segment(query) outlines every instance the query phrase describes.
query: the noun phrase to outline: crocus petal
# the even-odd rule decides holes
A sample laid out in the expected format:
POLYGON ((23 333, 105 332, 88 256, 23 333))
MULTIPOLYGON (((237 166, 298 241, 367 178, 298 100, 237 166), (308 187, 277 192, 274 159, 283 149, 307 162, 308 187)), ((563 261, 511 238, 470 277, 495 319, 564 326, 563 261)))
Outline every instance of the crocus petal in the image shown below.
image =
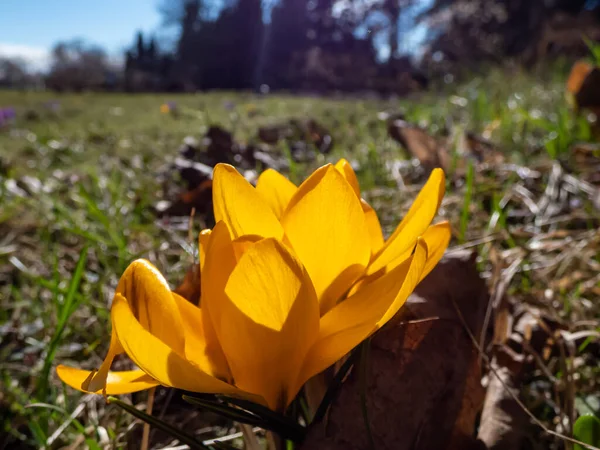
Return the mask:
POLYGON ((129 304, 133 314, 144 328, 179 354, 184 354, 185 340, 180 313, 168 284, 160 272, 148 261, 141 259, 130 264, 122 276, 117 286, 115 295, 121 295, 129 304))
POLYGON ((419 282, 427 257, 427 247, 424 241, 419 239, 413 255, 402 264, 380 278, 360 289, 357 293, 338 304, 327 314, 321 318, 319 334, 316 342, 310 350, 297 383, 301 385, 308 379, 332 365, 395 315, 419 282))
POLYGON ((445 178, 443 170, 434 168, 427 182, 420 192, 406 215, 389 238, 381 249, 375 256, 367 270, 367 274, 371 274, 383 268, 388 264, 403 255, 407 255, 407 251, 411 249, 415 244, 417 237, 423 234, 430 224, 437 212, 445 191, 445 178))
MULTIPOLYGON (((134 314, 144 327, 176 351, 182 354, 184 350, 184 337, 179 310, 174 301, 168 285, 160 273, 152 264, 147 261, 141 259, 135 261, 128 266, 118 283, 115 295, 121 295, 127 300, 134 314)), ((115 356, 124 351, 113 329, 111 336, 111 341, 107 355, 98 371, 80 387, 84 390, 94 392, 105 388, 109 371, 115 356)))
MULTIPOLYGON (((448 222, 443 222, 431 226, 425 231, 421 237, 427 244, 428 252, 428 259, 420 279, 425 278, 437 264, 442 257, 449 243, 451 236, 451 228, 448 222)), ((391 271, 397 266, 403 263, 410 256, 411 248, 407 252, 387 265, 382 273, 391 271)), ((368 278, 365 279, 368 284, 373 280, 368 278)), ((374 273, 373 278, 378 276, 374 273)))
POLYGON ((126 353, 143 371, 163 385, 199 393, 219 393, 238 396, 251 399, 255 397, 241 391, 235 387, 208 374, 176 352, 142 326, 135 317, 126 299, 120 295, 116 293, 111 313, 113 326, 126 353))
POLYGON ((201 304, 203 309, 202 320, 206 344, 206 352, 215 367, 216 373, 219 378, 230 380, 231 376, 229 366, 215 330, 214 323, 221 322, 221 315, 220 300, 223 294, 228 278, 236 264, 236 258, 229 230, 226 224, 220 220, 213 229, 207 248, 207 254, 204 268, 201 274, 202 282, 202 289, 201 304))
POLYGON ((231 275, 219 304, 223 312, 221 321, 214 325, 228 360, 236 384, 240 389, 262 395, 271 409, 282 411, 293 399, 297 393, 295 382, 305 356, 317 336, 319 324, 319 308, 315 292, 309 277, 299 261, 294 258, 284 245, 274 239, 270 238, 256 243, 243 254, 231 275))
POLYGON ((263 198, 271 208, 277 217, 281 218, 290 200, 296 192, 297 188, 292 182, 278 172, 272 169, 266 169, 258 178, 256 188, 257 192, 263 196, 263 198))
POLYGON ((106 387, 107 379, 113 361, 116 356, 124 352, 124 351, 120 343, 114 330, 112 330, 109 349, 105 358, 98 371, 88 378, 86 378, 78 389, 81 390, 93 392, 102 390, 106 387))
POLYGON ((151 377, 140 370, 122 371, 116 371, 108 372, 105 388, 95 391, 83 390, 82 385, 93 376, 94 371, 83 370, 62 365, 59 365, 56 370, 59 377, 62 381, 73 388, 83 392, 110 395, 118 395, 141 391, 157 386, 159 383, 151 377))
POLYGON ((321 313, 327 312, 363 273, 371 254, 370 241, 365 218, 360 201, 349 184, 332 165, 327 165, 317 170, 301 185, 289 204, 282 219, 286 237, 308 272, 316 290, 321 306, 321 313))
POLYGON ((334 166, 350 185, 359 199, 361 200, 361 204, 364 214, 370 238, 371 246, 371 252, 375 253, 383 246, 384 242, 383 234, 379 220, 375 211, 366 201, 361 198, 360 187, 355 173, 350 163, 345 159, 340 159, 334 166))
POLYGON ((359 183, 355 173, 350 163, 346 159, 342 158, 334 166, 338 171, 346 180, 350 185, 354 191, 356 195, 360 198, 361 196, 359 183))
POLYGON ((219 164, 214 168, 213 179, 213 201, 215 221, 225 221, 234 238, 249 234, 259 235, 265 237, 273 237, 281 239, 283 235, 283 229, 277 217, 269 205, 250 183, 231 166, 226 164, 219 164))
POLYGON ((451 228, 449 223, 445 221, 435 225, 430 226, 423 235, 422 238, 427 244, 428 252, 428 256, 426 264, 420 279, 423 279, 429 274, 441 259, 449 244, 451 237, 451 228))
POLYGON ((232 245, 236 259, 238 261, 248 248, 249 248, 257 242, 263 239, 263 237, 255 235, 246 235, 236 239, 232 241, 232 245))
POLYGON ((376 211, 365 201, 361 199, 361 204, 364 213, 370 239, 371 246, 371 250, 373 254, 377 252, 384 244, 384 240, 382 230, 376 211))
POLYGON ((201 273, 205 262, 207 248, 210 236, 212 229, 203 229, 199 234, 199 259, 200 269, 201 273))
POLYGON ((181 315, 182 321, 182 325, 185 336, 185 358, 195 364, 202 370, 213 376, 219 376, 223 373, 228 373, 228 367, 219 367, 219 362, 223 360, 224 356, 220 359, 213 359, 207 350, 208 345, 207 338, 204 332, 203 310, 177 294, 173 292, 173 296, 181 315))
POLYGON ((401 290, 402 294, 399 299, 395 299, 394 301, 377 323, 377 329, 383 326, 393 317, 394 317, 406 300, 416 287, 422 278, 422 274, 429 258, 428 251, 428 247, 426 243, 422 238, 418 238, 414 253, 412 257, 412 262, 401 290))

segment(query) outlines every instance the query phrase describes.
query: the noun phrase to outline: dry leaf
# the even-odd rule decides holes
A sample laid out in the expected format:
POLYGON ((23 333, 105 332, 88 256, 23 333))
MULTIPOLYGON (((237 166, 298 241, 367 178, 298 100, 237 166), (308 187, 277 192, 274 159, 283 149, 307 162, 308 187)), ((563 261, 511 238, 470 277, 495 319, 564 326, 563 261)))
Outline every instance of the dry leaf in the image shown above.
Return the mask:
POLYGON ((573 67, 567 82, 567 90, 569 94, 573 96, 576 105, 579 109, 586 108, 596 112, 600 112, 600 68, 596 67, 585 61, 578 61, 573 67))
POLYGON ((182 282, 174 291, 176 293, 180 295, 195 305, 199 305, 200 301, 201 287, 201 281, 200 268, 199 264, 193 264, 186 273, 182 282))
POLYGON ((395 119, 388 122, 388 132, 392 138, 398 142, 409 152, 411 157, 417 158, 424 167, 431 169, 438 167, 446 169, 450 166, 450 160, 447 149, 444 144, 430 135, 423 129, 401 119, 395 119))
POLYGON ((212 180, 206 180, 195 188, 190 191, 185 192, 181 194, 173 201, 164 200, 157 203, 155 207, 158 217, 171 216, 189 216, 194 208, 198 214, 211 214, 212 206, 212 180))
MULTIPOLYGON (((480 332, 489 295, 485 283, 478 275, 473 255, 462 253, 445 258, 419 286, 403 313, 372 338, 366 387, 369 421, 376 448, 401 450, 460 449, 478 448, 474 440, 475 420, 483 401, 483 390, 480 384, 479 357, 456 311, 454 304, 459 308, 466 323, 476 335, 480 332), (416 316, 430 318, 410 323, 406 321, 416 316)), ((300 448, 314 450, 348 450, 369 448, 359 395, 361 387, 356 367, 342 387, 339 395, 330 409, 327 422, 312 427, 300 448)))

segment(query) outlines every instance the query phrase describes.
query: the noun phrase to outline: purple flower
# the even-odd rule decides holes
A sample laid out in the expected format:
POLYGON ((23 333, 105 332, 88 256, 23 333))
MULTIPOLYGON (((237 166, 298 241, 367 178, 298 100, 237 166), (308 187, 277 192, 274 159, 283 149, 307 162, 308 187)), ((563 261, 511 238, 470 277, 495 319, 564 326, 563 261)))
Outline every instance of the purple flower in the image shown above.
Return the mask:
POLYGON ((11 121, 15 119, 16 115, 16 110, 12 107, 7 107, 3 108, 0 108, 0 127, 2 127, 6 125, 11 121))

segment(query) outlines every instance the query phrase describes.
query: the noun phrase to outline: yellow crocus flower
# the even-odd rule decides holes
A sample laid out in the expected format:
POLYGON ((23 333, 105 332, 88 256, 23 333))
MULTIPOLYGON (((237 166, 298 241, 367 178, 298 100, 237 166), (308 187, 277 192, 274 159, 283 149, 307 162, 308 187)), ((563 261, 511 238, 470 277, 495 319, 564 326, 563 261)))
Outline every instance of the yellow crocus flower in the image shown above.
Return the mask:
POLYGON ((298 188, 274 170, 264 171, 254 189, 232 166, 220 164, 214 169, 213 198, 216 226, 199 234, 202 289, 201 307, 195 306, 171 291, 161 274, 148 261, 138 260, 131 264, 123 275, 116 290, 111 313, 113 329, 108 355, 99 370, 93 372, 61 366, 57 370, 61 379, 74 388, 88 392, 119 394, 146 389, 160 384, 200 393, 219 393, 248 399, 282 412, 295 397, 306 381, 335 363, 394 316, 420 281, 438 262, 449 242, 450 230, 446 223, 430 226, 444 192, 444 176, 442 170, 434 171, 405 218, 385 243, 375 211, 361 198, 356 176, 348 163, 344 159, 335 165, 320 167, 298 188), (125 352, 141 369, 114 373, 109 370, 115 356, 125 352))
POLYGON ((414 249, 418 237, 422 237, 428 245, 430 257, 422 278, 430 272, 440 259, 450 240, 450 228, 447 222, 431 226, 445 192, 445 178, 442 169, 435 169, 403 219, 386 242, 375 210, 361 198, 358 180, 349 162, 342 158, 337 164, 322 166, 298 187, 278 172, 268 168, 258 179, 255 190, 232 166, 220 165, 215 170, 213 193, 215 218, 226 222, 235 237, 248 234, 281 238, 292 247, 308 271, 317 291, 322 314, 329 311, 353 285, 355 289, 388 272, 408 258, 414 249))

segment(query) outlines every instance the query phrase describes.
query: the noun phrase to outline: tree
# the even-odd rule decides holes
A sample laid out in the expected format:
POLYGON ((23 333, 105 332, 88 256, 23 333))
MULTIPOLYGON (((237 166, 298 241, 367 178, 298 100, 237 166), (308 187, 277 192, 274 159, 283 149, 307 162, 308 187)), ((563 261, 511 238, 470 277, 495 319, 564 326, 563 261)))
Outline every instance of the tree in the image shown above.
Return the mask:
MULTIPOLYGON (((166 24, 177 27, 178 40, 173 52, 174 63, 171 74, 172 85, 180 89, 246 89, 257 88, 259 84, 266 83, 275 88, 292 89, 296 88, 337 89, 359 89, 369 86, 370 80, 380 75, 371 34, 357 35, 357 29, 364 24, 365 13, 373 10, 373 0, 279 0, 272 9, 270 19, 264 24, 262 0, 174 0, 163 3, 161 10, 166 24)), ((389 21, 386 29, 393 34, 394 50, 398 47, 398 23, 402 5, 411 4, 414 0, 375 0, 378 8, 388 8, 389 21)), ((130 67, 132 55, 127 58, 130 67)))
POLYGON ((291 67, 294 56, 308 50, 310 37, 308 25, 307 0, 280 0, 277 6, 272 9, 269 38, 267 45, 267 67, 265 76, 267 83, 276 87, 290 88, 295 75, 291 67))
POLYGON ((232 6, 231 11, 231 28, 223 33, 231 37, 231 47, 232 57, 229 63, 229 70, 234 74, 231 86, 230 87, 234 89, 248 89, 256 86, 256 70, 259 58, 259 53, 263 35, 262 8, 261 0, 237 0, 237 3, 232 6))
MULTIPOLYGON (((431 6, 420 16, 420 20, 427 22, 430 32, 430 48, 425 59, 442 58, 449 62, 465 64, 489 61, 501 62, 508 57, 516 57, 531 61, 539 59, 546 51, 540 48, 548 45, 548 31, 550 33, 557 18, 566 15, 583 15, 587 11, 600 8, 600 2, 584 0, 555 0, 551 2, 544 0, 434 0, 431 6)), ((571 28, 574 39, 581 43, 580 35, 583 30, 573 24, 571 28)))
POLYGON ((142 60, 144 60, 146 56, 146 50, 144 41, 143 32, 142 31, 138 31, 137 36, 137 42, 136 46, 137 50, 137 57, 142 60))
POLYGON ((49 73, 46 80, 48 87, 58 90, 73 90, 78 91, 105 88, 109 82, 110 74, 114 74, 109 65, 104 50, 97 46, 88 44, 81 40, 75 40, 67 42, 60 42, 56 44, 52 52, 52 61, 49 73))
POLYGON ((263 29, 261 0, 228 0, 221 4, 214 2, 203 2, 199 0, 179 0, 163 4, 161 11, 164 16, 164 22, 178 27, 179 36, 174 56, 175 60, 172 75, 175 84, 186 90, 200 88, 250 89, 255 85, 255 75, 263 29))
POLYGON ((0 87, 17 88, 22 88, 31 82, 31 77, 27 70, 27 66, 24 60, 16 58, 0 58, 0 87))
POLYGON ((194 78, 198 71, 197 49, 197 42, 196 37, 201 24, 201 18, 202 4, 201 0, 185 0, 178 2, 173 2, 172 19, 164 19, 167 20, 180 20, 180 34, 175 55, 174 73, 175 83, 180 85, 186 90, 194 89, 194 78))
POLYGON ((149 43, 146 51, 148 56, 149 61, 150 60, 155 60, 158 55, 158 48, 155 37, 152 37, 149 43))

